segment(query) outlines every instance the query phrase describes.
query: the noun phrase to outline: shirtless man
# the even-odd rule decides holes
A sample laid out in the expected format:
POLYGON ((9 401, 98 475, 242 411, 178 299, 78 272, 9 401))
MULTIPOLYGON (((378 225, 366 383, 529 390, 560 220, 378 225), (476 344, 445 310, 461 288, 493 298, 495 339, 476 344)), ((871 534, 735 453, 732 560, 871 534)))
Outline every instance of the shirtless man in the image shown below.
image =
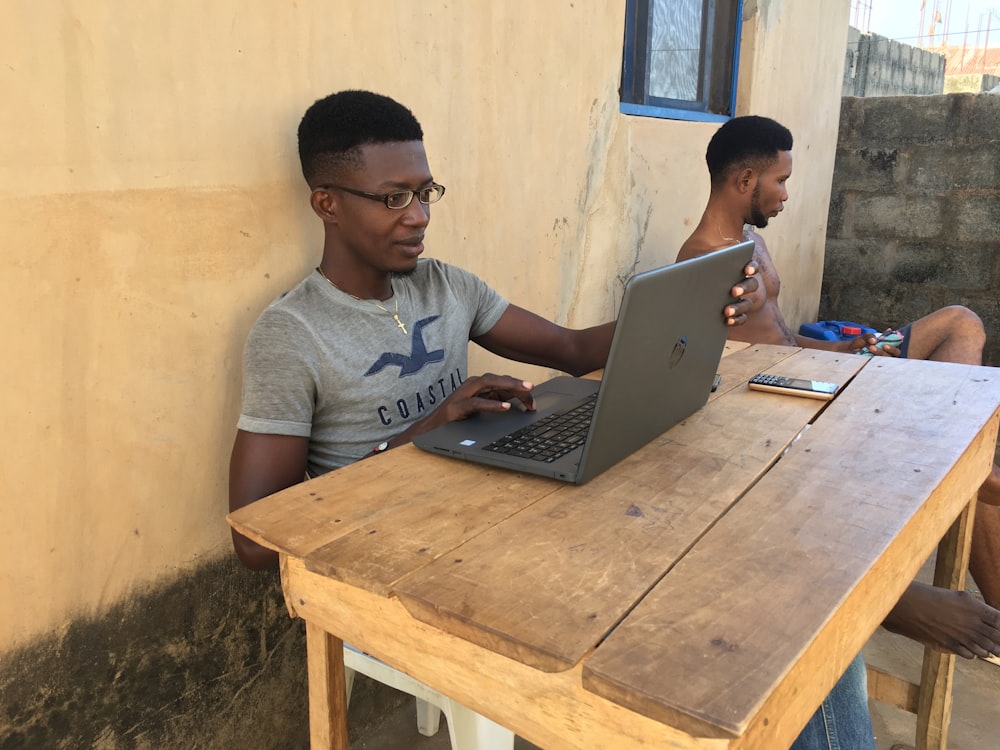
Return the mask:
MULTIPOLYGON (((761 287, 753 298, 753 309, 744 325, 730 330, 729 338, 752 343, 767 343, 853 353, 867 347, 872 354, 981 365, 985 331, 979 317, 963 306, 942 308, 900 329, 904 337, 898 348, 887 345, 877 347, 871 334, 848 341, 828 342, 794 334, 785 321, 777 303, 781 281, 763 238, 749 227, 762 228, 782 211, 788 196, 786 184, 792 173, 792 134, 773 119, 752 116, 735 118, 724 124, 711 139, 706 155, 711 181, 710 197, 698 226, 679 251, 678 260, 694 257, 732 244, 735 238, 745 237, 756 242, 755 256, 761 287)), ((985 656, 979 649, 984 646, 994 655, 1000 653, 1000 528, 1000 470, 996 465, 981 488, 974 526, 970 570, 984 596, 986 604, 964 592, 954 592, 918 583, 912 584, 883 624, 889 629, 964 657, 985 656)))

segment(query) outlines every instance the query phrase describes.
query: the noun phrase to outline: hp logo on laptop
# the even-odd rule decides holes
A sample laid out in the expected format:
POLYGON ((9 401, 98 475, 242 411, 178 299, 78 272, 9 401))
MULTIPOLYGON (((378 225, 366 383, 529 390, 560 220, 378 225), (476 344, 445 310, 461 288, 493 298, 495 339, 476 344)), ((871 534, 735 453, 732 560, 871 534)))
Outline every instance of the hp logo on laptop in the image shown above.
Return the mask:
POLYGON ((681 336, 674 345, 669 362, 669 367, 672 368, 676 366, 683 356, 686 350, 687 341, 685 336, 681 336))

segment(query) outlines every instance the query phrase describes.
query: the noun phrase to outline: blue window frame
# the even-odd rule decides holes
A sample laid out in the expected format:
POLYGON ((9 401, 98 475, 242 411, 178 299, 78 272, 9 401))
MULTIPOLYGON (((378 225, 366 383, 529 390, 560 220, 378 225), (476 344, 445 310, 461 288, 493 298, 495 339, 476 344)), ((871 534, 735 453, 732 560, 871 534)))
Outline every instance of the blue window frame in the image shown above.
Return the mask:
POLYGON ((625 37, 620 109, 623 113, 676 119, 707 121, 723 121, 734 115, 743 0, 627 0, 625 37))

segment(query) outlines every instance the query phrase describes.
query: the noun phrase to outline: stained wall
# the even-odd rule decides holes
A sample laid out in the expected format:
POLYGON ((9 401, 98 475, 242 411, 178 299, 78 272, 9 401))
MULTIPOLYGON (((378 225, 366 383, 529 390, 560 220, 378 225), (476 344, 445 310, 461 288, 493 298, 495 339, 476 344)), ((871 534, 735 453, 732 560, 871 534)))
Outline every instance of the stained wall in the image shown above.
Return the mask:
MULTIPOLYGON (((138 737, 161 738, 189 682, 160 694, 141 690, 145 673, 132 667, 172 653, 194 681, 229 696, 218 704, 238 716, 247 693, 218 678, 232 667, 209 661, 217 650, 261 642, 261 580, 232 564, 226 513, 227 464, 238 412, 241 352, 246 333, 261 309, 318 263, 321 234, 296 163, 294 130, 306 106, 335 89, 369 88, 398 98, 422 120, 433 176, 449 188, 427 235, 427 252, 477 272, 514 301, 568 325, 588 325, 612 317, 628 274, 670 261, 699 216, 709 189, 702 154, 715 125, 626 117, 617 111, 625 0, 489 3, 300 0, 273 4, 69 0, 62 2, 7 2, 0 32, 0 224, 5 248, 0 257, 0 324, 4 333, 4 449, 0 454, 5 499, 0 504, 0 685, 0 736, 16 747, 26 725, 42 727, 47 738, 104 737, 103 747, 129 746, 138 737), (220 633, 242 634, 226 647, 205 638, 194 616, 163 617, 179 589, 212 613, 220 633), (75 634, 88 627, 137 644, 95 661, 75 634), (101 724, 108 701, 136 701, 147 711, 132 729, 101 724), (83 671, 39 673, 49 652, 83 671), (52 718, 60 705, 68 723, 52 718)), ((786 277, 784 306, 791 321, 816 315, 849 1, 746 0, 738 111, 771 115, 791 126, 797 135, 793 206, 766 234, 786 277)), ((298 625, 282 626, 297 646, 286 652, 266 647, 242 662, 250 679, 276 658, 301 659, 298 625)), ((515 368, 474 351, 472 369, 515 368)))

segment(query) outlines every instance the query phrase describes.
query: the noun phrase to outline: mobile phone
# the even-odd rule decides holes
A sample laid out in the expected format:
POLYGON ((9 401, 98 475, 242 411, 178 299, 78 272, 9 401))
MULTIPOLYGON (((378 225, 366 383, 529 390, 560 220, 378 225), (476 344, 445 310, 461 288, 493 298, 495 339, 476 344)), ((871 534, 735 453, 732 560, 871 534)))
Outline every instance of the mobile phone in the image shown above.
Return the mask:
MULTIPOLYGON (((890 345, 898 348, 904 339, 904 335, 897 330, 887 329, 886 331, 875 334, 875 345, 880 348, 884 348, 884 345, 890 345)), ((857 352, 863 356, 873 356, 873 353, 868 350, 868 347, 864 347, 857 352)))
POLYGON ((750 389, 766 391, 826 400, 832 399, 838 390, 840 385, 834 383, 794 378, 771 374, 759 373, 749 380, 748 385, 750 389))

